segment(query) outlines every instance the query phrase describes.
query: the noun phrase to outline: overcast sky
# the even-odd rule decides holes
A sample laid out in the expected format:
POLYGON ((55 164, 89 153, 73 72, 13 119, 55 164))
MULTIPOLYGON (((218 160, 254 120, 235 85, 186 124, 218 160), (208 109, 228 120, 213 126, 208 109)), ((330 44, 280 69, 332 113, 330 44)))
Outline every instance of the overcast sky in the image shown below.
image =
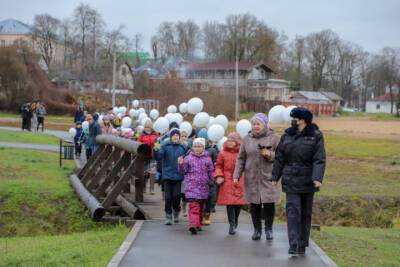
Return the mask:
POLYGON ((207 20, 224 21, 228 14, 250 13, 263 20, 272 28, 279 32, 283 32, 291 39, 297 35, 305 35, 309 33, 326 29, 332 29, 343 39, 359 44, 365 49, 371 52, 377 52, 386 46, 400 47, 400 0, 270 0, 156 0, 150 1, 136 0, 0 0, 0 20, 14 18, 31 25, 35 14, 48 13, 59 18, 71 17, 74 9, 81 2, 89 4, 102 14, 109 28, 124 24, 126 28, 126 33, 130 38, 137 32, 143 33, 145 40, 142 46, 146 51, 150 51, 149 41, 159 24, 163 21, 172 21, 192 19, 200 25, 207 20))

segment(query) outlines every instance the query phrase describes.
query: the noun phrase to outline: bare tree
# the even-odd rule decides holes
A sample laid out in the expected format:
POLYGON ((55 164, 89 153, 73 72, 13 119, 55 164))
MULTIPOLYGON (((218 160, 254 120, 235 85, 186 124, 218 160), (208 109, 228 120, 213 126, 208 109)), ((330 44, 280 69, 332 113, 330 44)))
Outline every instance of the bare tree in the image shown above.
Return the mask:
POLYGON ((179 55, 185 58, 193 58, 196 50, 200 42, 200 29, 198 25, 194 22, 190 20, 185 22, 179 21, 175 24, 175 28, 177 36, 177 40, 178 52, 179 55))
POLYGON ((40 50, 41 53, 46 64, 49 69, 51 68, 51 64, 54 56, 54 51, 57 40, 57 33, 59 29, 60 24, 59 20, 47 14, 42 14, 40 15, 36 15, 34 20, 34 24, 33 37, 40 50))
POLYGON ((224 57, 224 45, 226 38, 226 34, 225 25, 217 22, 205 22, 202 28, 203 38, 203 52, 207 60, 208 59, 214 59, 212 60, 220 59, 224 57))
POLYGON ((331 56, 333 44, 338 38, 337 34, 329 30, 325 30, 320 32, 311 34, 306 38, 306 42, 307 58, 310 65, 311 70, 312 82, 312 86, 314 91, 318 91, 323 85, 323 81, 325 73, 327 63, 331 56))
POLYGON ((74 20, 73 20, 76 30, 77 37, 79 41, 80 46, 81 62, 81 73, 82 75, 86 67, 86 61, 87 53, 86 55, 87 48, 88 36, 91 29, 91 22, 93 11, 93 9, 88 5, 84 4, 80 4, 74 11, 74 20))

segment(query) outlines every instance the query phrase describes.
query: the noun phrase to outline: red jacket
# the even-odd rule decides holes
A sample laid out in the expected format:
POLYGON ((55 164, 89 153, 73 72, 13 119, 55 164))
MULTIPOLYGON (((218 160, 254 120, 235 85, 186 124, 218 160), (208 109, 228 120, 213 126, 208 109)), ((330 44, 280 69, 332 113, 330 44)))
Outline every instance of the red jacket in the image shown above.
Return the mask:
POLYGON ((216 164, 216 168, 214 173, 214 177, 223 177, 224 181, 219 187, 217 202, 218 205, 243 205, 247 204, 244 198, 244 181, 243 177, 240 178, 238 184, 233 184, 233 175, 235 168, 236 160, 239 150, 240 146, 239 145, 232 149, 228 148, 225 143, 223 150, 219 155, 216 164))
MULTIPOLYGON (((143 133, 137 140, 139 142, 149 145, 153 151, 154 146, 156 142, 159 137, 159 135, 154 132, 148 134, 144 132, 143 133)), ((151 157, 152 159, 153 157, 153 152, 152 150, 151 157)))

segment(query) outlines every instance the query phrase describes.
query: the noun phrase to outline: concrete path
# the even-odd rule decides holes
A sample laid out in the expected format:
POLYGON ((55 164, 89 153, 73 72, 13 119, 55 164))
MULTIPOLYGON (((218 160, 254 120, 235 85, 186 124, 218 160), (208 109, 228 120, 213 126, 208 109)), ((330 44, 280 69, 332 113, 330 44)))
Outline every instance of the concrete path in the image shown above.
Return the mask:
MULTIPOLYGON (((51 135, 59 138, 65 140, 72 141, 72 139, 68 132, 64 131, 49 130, 45 130, 43 133, 39 131, 40 132, 33 132, 31 133, 44 134, 51 135)), ((13 127, 0 127, 0 130, 16 131, 21 132, 23 131, 19 128, 13 127)))
POLYGON ((33 144, 22 143, 6 142, 0 142, 0 147, 15 148, 21 148, 34 150, 38 150, 54 152, 59 152, 59 146, 55 145, 51 145, 33 144))
POLYGON ((162 222, 154 221, 145 221, 133 244, 122 259, 119 266, 126 267, 134 266, 149 267, 157 266, 170 267, 184 267, 188 266, 193 267, 244 267, 273 266, 278 267, 283 266, 312 267, 333 266, 335 265, 324 262, 324 258, 319 255, 317 250, 312 247, 308 248, 306 256, 290 258, 287 253, 288 249, 288 243, 285 225, 276 225, 274 228, 274 241, 270 242, 265 240, 265 236, 261 241, 251 241, 252 229, 252 225, 248 224, 240 224, 238 228, 238 233, 232 237, 227 234, 227 224, 223 223, 214 223, 210 226, 204 227, 204 231, 197 235, 193 236, 189 233, 186 224, 179 224, 171 226, 165 226, 162 222))

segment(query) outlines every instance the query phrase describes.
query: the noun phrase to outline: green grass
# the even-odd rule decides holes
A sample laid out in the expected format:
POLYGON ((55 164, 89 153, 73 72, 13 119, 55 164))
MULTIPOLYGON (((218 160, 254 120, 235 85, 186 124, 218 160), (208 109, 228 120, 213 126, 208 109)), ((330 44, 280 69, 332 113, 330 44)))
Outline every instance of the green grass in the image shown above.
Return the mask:
POLYGON ((394 229, 363 228, 343 227, 322 227, 321 231, 312 231, 312 237, 325 252, 340 266, 362 267, 366 266, 371 267, 377 266, 394 267, 400 265, 400 229, 394 229))
POLYGON ((72 172, 74 163, 70 161, 65 163, 63 168, 59 168, 58 161, 58 157, 57 153, 37 151, 22 149, 12 149, 0 148, 0 199, 0 236, 32 236, 42 234, 52 234, 80 232, 96 228, 102 225, 101 223, 95 223, 90 220, 81 204, 72 189, 67 178, 68 174, 72 172))
POLYGON ((67 235, 26 237, 0 238, 0 266, 106 266, 116 252, 128 233, 128 228, 122 225, 118 226, 112 226, 102 229, 89 231, 82 233, 75 233, 67 235))
MULTIPOLYGON (((48 122, 66 123, 70 123, 73 124, 73 117, 68 115, 46 115, 45 119, 45 123, 48 122)), ((16 113, 4 112, 0 112, 0 118, 6 118, 19 119, 21 118, 21 114, 16 113)))
POLYGON ((330 196, 386 196, 399 197, 400 179, 400 165, 392 165, 385 163, 379 163, 371 161, 344 160, 332 158, 328 159, 326 174, 324 180, 324 185, 320 193, 321 195, 330 196))
POLYGON ((325 135, 326 150, 329 156, 340 158, 365 159, 400 159, 400 143, 398 142, 387 140, 377 140, 344 136, 332 135, 325 135))
POLYGON ((386 121, 390 121, 395 120, 393 121, 400 120, 400 117, 398 117, 394 114, 382 113, 376 113, 356 112, 349 112, 344 111, 340 112, 340 115, 344 117, 349 117, 366 118, 370 120, 386 121))
POLYGON ((70 185, 67 177, 72 171, 74 167, 73 162, 65 162, 64 167, 59 169, 58 162, 58 157, 56 153, 18 149, 0 148, 0 266, 106 266, 126 236, 129 230, 123 225, 118 226, 92 221, 70 185))
POLYGON ((0 142, 14 142, 21 143, 42 144, 46 144, 55 145, 59 144, 59 139, 55 137, 45 134, 38 132, 39 133, 34 132, 30 132, 6 131, 0 130, 0 142))

